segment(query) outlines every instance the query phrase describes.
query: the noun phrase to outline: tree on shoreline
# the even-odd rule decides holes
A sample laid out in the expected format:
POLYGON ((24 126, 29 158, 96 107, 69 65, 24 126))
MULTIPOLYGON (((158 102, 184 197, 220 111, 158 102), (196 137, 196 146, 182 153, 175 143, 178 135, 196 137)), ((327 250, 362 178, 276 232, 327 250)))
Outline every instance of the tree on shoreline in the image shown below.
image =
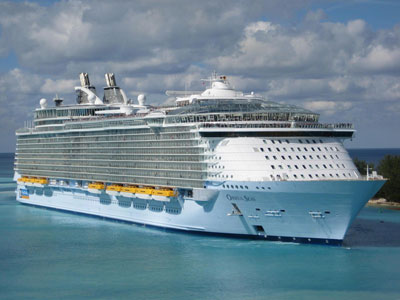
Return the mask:
POLYGON ((367 163, 367 162, 363 160, 359 160, 358 158, 354 158, 353 161, 355 165, 360 173, 360 174, 365 176, 367 173, 367 167, 371 169, 374 169, 374 164, 372 163, 367 163))
MULTIPOLYGON (((383 186, 377 193, 374 197, 384 198, 388 201, 395 202, 400 202, 400 156, 386 155, 379 163, 377 168, 378 174, 383 176, 384 178, 388 180, 383 186)), ((367 166, 372 169, 374 168, 374 164, 355 158, 353 160, 361 175, 366 175, 367 171, 367 166)))
POLYGON ((380 162, 378 168, 378 173, 388 180, 381 189, 380 194, 382 194, 382 197, 389 201, 396 202, 400 202, 400 156, 386 155, 380 162))

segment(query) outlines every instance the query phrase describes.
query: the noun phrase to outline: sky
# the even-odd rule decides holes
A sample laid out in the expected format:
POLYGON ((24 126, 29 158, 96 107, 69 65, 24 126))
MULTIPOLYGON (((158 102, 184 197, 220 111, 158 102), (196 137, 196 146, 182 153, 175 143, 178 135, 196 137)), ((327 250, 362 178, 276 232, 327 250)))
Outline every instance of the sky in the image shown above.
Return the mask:
POLYGON ((353 123, 357 131, 355 137, 344 145, 349 148, 400 148, 400 1, 394 0, 262 0, 258 1, 196 0, 177 1, 173 0, 97 1, 0 1, 0 140, 0 152, 15 152, 15 130, 24 126, 24 121, 33 119, 33 110, 38 107, 40 98, 53 99, 56 94, 65 99, 64 104, 75 104, 74 86, 79 86, 79 73, 87 71, 101 98, 105 84, 104 76, 106 72, 114 73, 118 84, 130 98, 136 99, 138 94, 145 93, 149 104, 160 104, 167 101, 166 90, 200 90, 204 88, 201 79, 209 76, 214 71, 226 75, 236 89, 262 95, 269 100, 302 106, 320 114, 320 123, 340 122, 353 123))

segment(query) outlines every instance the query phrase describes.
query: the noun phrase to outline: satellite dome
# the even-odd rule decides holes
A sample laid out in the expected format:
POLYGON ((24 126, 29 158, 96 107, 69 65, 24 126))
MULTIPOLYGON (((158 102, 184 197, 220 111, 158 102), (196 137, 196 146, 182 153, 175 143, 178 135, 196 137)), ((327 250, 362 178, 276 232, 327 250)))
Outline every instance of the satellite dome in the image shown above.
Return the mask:
POLYGON ((139 94, 137 99, 138 99, 139 106, 140 105, 142 106, 145 105, 146 97, 144 94, 139 94))
POLYGON ((40 105, 42 109, 45 109, 47 106, 47 100, 45 98, 41 98, 43 99, 40 99, 40 105))

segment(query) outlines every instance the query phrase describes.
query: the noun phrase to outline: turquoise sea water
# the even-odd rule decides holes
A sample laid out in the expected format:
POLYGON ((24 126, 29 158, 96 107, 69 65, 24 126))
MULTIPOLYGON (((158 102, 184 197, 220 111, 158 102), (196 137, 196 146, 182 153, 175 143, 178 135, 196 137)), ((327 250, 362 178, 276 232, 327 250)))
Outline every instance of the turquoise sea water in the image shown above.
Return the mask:
POLYGON ((12 156, 0 154, 0 299, 400 299, 400 211, 371 208, 364 209, 348 233, 343 247, 290 244, 204 236, 159 230, 129 224, 21 205, 15 201, 14 186, 12 179, 12 156))

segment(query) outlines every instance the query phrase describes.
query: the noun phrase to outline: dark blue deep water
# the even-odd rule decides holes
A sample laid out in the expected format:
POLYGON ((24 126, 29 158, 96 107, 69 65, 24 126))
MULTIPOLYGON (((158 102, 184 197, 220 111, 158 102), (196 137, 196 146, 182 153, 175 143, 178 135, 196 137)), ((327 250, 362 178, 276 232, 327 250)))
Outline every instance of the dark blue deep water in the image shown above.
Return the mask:
POLYGON ((349 231, 343 247, 291 244, 202 236, 165 231, 78 215, 21 205, 16 202, 12 179, 13 155, 0 154, 0 299, 400 299, 400 211, 365 207, 349 231))

